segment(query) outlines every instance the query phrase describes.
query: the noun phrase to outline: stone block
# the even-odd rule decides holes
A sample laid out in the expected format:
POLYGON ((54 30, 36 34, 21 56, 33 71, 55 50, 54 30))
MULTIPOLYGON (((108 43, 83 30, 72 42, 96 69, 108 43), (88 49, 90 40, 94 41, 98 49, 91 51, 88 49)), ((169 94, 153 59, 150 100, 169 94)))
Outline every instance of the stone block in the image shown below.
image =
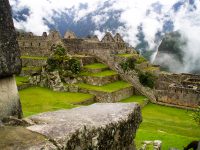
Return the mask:
POLYGON ((94 104, 89 106, 76 108, 69 110, 63 110, 52 112, 43 113, 38 115, 32 116, 27 119, 29 119, 36 123, 36 124, 26 128, 32 131, 43 135, 55 144, 59 149, 72 150, 84 150, 88 149, 105 150, 120 150, 124 149, 129 150, 135 150, 134 138, 138 127, 142 120, 140 106, 134 103, 110 103, 105 104, 101 103, 102 104, 94 104))
POLYGON ((21 118, 22 114, 21 106, 17 87, 16 82, 14 77, 9 77, 1 79, 0 80, 0 119, 7 116, 15 116, 19 118, 21 118))

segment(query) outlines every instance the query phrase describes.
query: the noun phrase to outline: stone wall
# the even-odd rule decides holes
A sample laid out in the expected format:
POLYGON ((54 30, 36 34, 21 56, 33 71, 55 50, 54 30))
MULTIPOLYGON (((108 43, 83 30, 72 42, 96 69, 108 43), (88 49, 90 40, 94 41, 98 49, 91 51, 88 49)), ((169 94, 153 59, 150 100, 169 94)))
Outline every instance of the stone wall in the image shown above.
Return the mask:
POLYGON ((199 106, 200 104, 200 98, 199 83, 197 79, 200 77, 200 75, 184 74, 178 74, 162 73, 164 74, 160 74, 156 83, 156 87, 157 95, 158 102, 161 102, 178 106, 183 107, 189 107, 194 108, 199 106))
POLYGON ((42 36, 38 36, 34 35, 31 33, 18 33, 17 39, 18 41, 22 57, 23 56, 43 56, 48 57, 51 53, 51 49, 52 45, 56 44, 61 42, 61 38, 60 34, 56 31, 50 31, 49 35, 47 35, 45 36, 44 32, 42 36))
POLYGON ((80 87, 79 92, 84 93, 88 94, 87 93, 97 96, 95 98, 96 103, 97 102, 101 102, 101 103, 105 102, 110 103, 119 102, 119 101, 130 97, 134 94, 134 90, 133 87, 128 87, 117 91, 111 92, 106 92, 100 91, 90 90, 81 88, 80 87))
POLYGON ((16 34, 13 23, 11 13, 11 8, 8 0, 1 0, 0 3, 0 56, 0 119, 7 116, 15 116, 19 118, 22 116, 21 106, 20 102, 17 88, 16 84, 15 79, 12 75, 20 73, 21 69, 21 64, 19 47, 16 38, 16 34))

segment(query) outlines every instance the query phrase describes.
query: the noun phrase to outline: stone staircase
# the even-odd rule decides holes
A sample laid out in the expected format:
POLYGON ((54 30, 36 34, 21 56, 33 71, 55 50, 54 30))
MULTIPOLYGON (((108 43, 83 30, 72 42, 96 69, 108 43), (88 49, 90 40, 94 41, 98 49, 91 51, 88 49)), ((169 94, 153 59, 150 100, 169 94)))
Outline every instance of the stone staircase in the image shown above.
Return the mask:
POLYGON ((94 63, 90 64, 83 66, 84 69, 82 73, 81 74, 83 81, 83 83, 80 83, 76 85, 79 87, 79 92, 84 93, 95 95, 95 101, 98 102, 118 102, 124 99, 129 98, 134 95, 134 89, 132 85, 126 82, 121 80, 118 73, 109 69, 109 67, 101 63, 94 63))

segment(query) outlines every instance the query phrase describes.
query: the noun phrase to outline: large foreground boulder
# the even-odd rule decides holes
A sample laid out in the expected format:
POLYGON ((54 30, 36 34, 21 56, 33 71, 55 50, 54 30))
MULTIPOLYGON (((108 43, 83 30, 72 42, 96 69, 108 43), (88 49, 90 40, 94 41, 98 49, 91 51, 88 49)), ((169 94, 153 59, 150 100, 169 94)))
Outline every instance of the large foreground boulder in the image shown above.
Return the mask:
POLYGON ((81 107, 69 110, 63 110, 51 112, 44 113, 27 118, 31 122, 36 123, 33 125, 26 128, 30 130, 38 133, 45 136, 50 141, 59 149, 72 150, 129 150, 135 150, 134 140, 136 133, 136 131, 142 121, 141 114, 140 105, 133 103, 103 103, 99 104, 94 104, 90 106, 81 107))

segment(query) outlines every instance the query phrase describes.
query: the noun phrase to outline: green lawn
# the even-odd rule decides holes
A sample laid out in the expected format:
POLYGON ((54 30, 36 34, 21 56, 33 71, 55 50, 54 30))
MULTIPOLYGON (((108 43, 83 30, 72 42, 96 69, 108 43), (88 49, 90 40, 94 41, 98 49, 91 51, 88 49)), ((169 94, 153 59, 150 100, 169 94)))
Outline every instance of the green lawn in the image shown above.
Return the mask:
POLYGON ((183 146, 185 146, 190 142, 193 140, 199 140, 200 138, 200 129, 191 118, 191 111, 190 111, 174 108, 152 104, 148 104, 143 108, 142 113, 143 117, 143 121, 138 131, 137 132, 136 141, 137 147, 139 144, 140 146, 142 141, 147 140, 159 140, 163 141, 163 145, 162 149, 167 150, 171 147, 175 147, 179 149, 183 149, 183 146))
POLYGON ((47 60, 47 57, 43 57, 33 56, 21 56, 22 59, 28 59, 41 60, 47 60))
POLYGON ((16 76, 16 78, 15 76, 16 82, 18 86, 24 84, 25 84, 29 82, 28 77, 22 76, 24 77, 20 76, 16 76))
POLYGON ((103 71, 98 73, 94 73, 84 72, 80 74, 83 76, 88 76, 99 77, 103 77, 117 75, 118 73, 114 71, 110 70, 105 70, 107 71, 103 71))
POLYGON ((136 61, 137 64, 140 64, 147 61, 143 56, 140 56, 136 61))
POLYGON ((141 105, 143 105, 148 101, 146 97, 145 96, 135 95, 133 96, 132 96, 126 99, 121 100, 120 102, 127 103, 132 102, 136 102, 140 104, 141 105))
POLYGON ((84 66, 84 68, 89 69, 105 69, 109 67, 104 64, 100 63, 95 63, 93 64, 92 64, 84 66))
POLYGON ((77 93, 57 92, 55 92, 51 90, 46 88, 36 87, 33 87, 19 91, 22 107, 24 114, 25 117, 31 115, 38 113, 49 111, 52 111, 60 109, 66 109, 73 108, 77 106, 76 104, 84 101, 89 99, 93 97, 93 96, 89 94, 77 93))
POLYGON ((128 57, 138 56, 138 54, 130 54, 124 53, 126 54, 118 54, 115 56, 130 58, 128 57))
POLYGON ((42 69, 42 67, 38 67, 28 66, 27 67, 23 67, 22 70, 27 71, 27 70, 31 70, 38 71, 42 69))
POLYGON ((84 88, 85 89, 98 91, 107 92, 114 92, 119 90, 122 89, 129 87, 131 87, 131 84, 128 83, 123 81, 118 81, 116 82, 115 82, 101 86, 96 86, 83 83, 77 84, 80 88, 84 88))

